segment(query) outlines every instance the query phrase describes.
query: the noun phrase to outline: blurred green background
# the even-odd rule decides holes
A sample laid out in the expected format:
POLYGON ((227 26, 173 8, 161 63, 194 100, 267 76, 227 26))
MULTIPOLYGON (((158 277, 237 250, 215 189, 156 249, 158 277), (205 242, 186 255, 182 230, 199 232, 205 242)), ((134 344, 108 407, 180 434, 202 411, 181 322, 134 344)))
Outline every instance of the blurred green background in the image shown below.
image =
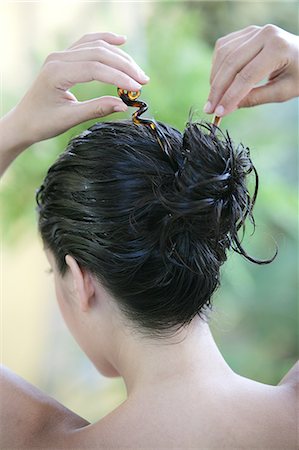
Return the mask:
MULTIPOLYGON (((209 74, 214 43, 217 38, 251 24, 262 25, 273 23, 293 33, 298 33, 298 2, 171 1, 157 2, 46 2, 31 3, 2 3, 0 24, 2 75, 1 108, 2 115, 15 105, 33 81, 48 53, 66 48, 86 32, 111 30, 129 36, 125 48, 152 79, 141 95, 150 105, 149 115, 183 130, 190 108, 194 109, 197 118, 210 119, 201 112, 209 91, 209 74)), ((222 129, 228 129, 233 139, 250 147, 253 160, 260 176, 260 190, 255 210, 257 228, 253 236, 247 235, 244 244, 249 253, 260 258, 271 257, 277 243, 280 251, 276 260, 269 266, 255 266, 233 253, 223 268, 222 286, 215 296, 211 327, 215 339, 226 360, 237 373, 268 384, 277 384, 298 357, 298 312, 297 305, 298 279, 298 229, 297 190, 298 102, 293 100, 283 104, 272 104, 235 112, 222 121, 222 129)), ((37 234, 34 194, 49 166, 64 149, 69 139, 96 121, 90 121, 72 129, 60 136, 33 146, 16 160, 3 179, 1 188, 3 285, 2 294, 2 361, 16 371, 92 422, 105 414, 125 399, 125 390, 121 379, 108 380, 98 374, 70 336, 61 319, 56 305, 52 282, 44 273, 47 266, 37 234)), ((93 82, 75 87, 71 90, 81 100, 115 93, 115 87, 93 82)), ((116 115, 113 119, 129 117, 129 113, 116 115)))

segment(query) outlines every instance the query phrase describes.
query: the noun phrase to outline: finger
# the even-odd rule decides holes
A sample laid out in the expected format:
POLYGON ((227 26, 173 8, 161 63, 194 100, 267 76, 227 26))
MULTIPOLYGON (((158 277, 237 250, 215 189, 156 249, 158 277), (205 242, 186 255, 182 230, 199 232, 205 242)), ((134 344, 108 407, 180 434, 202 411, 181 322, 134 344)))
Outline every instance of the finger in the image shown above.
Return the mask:
POLYGON ((252 25, 231 33, 220 38, 216 41, 216 45, 217 47, 219 46, 220 47, 230 41, 236 38, 241 37, 251 32, 255 32, 261 29, 261 27, 259 26, 252 25))
POLYGON ((134 61, 132 57, 120 48, 110 44, 105 41, 101 40, 95 40, 95 41, 83 43, 73 47, 72 48, 71 50, 75 50, 80 49, 98 47, 104 47, 122 56, 130 61, 134 61))
POLYGON ((49 61, 44 67, 44 75, 47 79, 47 82, 52 82, 57 89, 67 90, 75 84, 87 82, 95 80, 114 85, 123 89, 134 91, 140 90, 142 86, 126 74, 112 67, 103 64, 97 61, 77 61, 73 62, 57 61, 49 61))
POLYGON ((48 61, 62 61, 67 62, 86 61, 96 61, 103 64, 114 68, 128 75, 128 76, 142 84, 144 84, 149 81, 149 77, 147 77, 141 68, 134 62, 130 61, 118 54, 109 50, 109 49, 102 47, 97 47, 93 48, 81 49, 76 50, 61 52, 57 52, 53 53, 48 57, 48 61))
POLYGON ((268 103, 281 102, 285 101, 293 97, 293 90, 290 82, 288 80, 286 83, 286 77, 282 78, 273 80, 262 86, 257 87, 252 89, 241 101, 238 106, 238 108, 255 106, 268 103))
MULTIPOLYGON (((210 79, 210 84, 212 85, 215 78, 224 60, 229 57, 229 55, 235 51, 244 44, 251 39, 257 34, 257 30, 253 30, 239 36, 228 41, 222 46, 218 48, 213 57, 212 63, 212 67, 210 79)), ((232 61, 235 62, 235 60, 232 61)))
POLYGON ((237 74, 248 64, 254 59, 263 48, 263 44, 261 40, 256 38, 256 34, 252 37, 233 51, 224 58, 221 65, 219 66, 218 71, 211 85, 210 92, 208 98, 208 102, 210 102, 210 109, 213 111, 226 90, 228 89, 237 74))
POLYGON ((126 36, 110 32, 96 32, 94 33, 88 33, 86 34, 70 46, 70 47, 67 48, 70 49, 75 46, 82 43, 91 42, 97 40, 103 40, 113 45, 122 45, 126 40, 126 36))
POLYGON ((73 104, 73 116, 76 120, 76 124, 95 118, 104 117, 114 112, 125 112, 128 108, 122 101, 121 99, 111 96, 105 96, 103 97, 73 104))
POLYGON ((241 101, 251 90, 255 85, 269 75, 273 70, 273 54, 267 50, 263 50, 235 76, 234 80, 230 86, 219 101, 218 105, 215 110, 215 114, 221 117, 222 116, 227 114, 237 108, 241 101))

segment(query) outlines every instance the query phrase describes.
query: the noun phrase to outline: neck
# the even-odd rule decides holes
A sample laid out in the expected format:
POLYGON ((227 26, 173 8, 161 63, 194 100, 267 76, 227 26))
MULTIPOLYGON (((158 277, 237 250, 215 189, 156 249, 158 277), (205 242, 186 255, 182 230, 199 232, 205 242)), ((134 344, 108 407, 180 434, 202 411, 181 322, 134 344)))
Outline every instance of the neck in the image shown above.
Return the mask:
POLYGON ((187 382, 196 379, 198 384, 207 380, 212 381, 216 378, 222 379, 230 376, 234 373, 225 361, 220 352, 213 338, 208 324, 196 317, 188 327, 171 339, 150 339, 130 334, 127 334, 120 339, 116 359, 113 363, 118 372, 123 378, 126 386, 128 397, 134 393, 148 389, 174 384, 183 380, 187 382))

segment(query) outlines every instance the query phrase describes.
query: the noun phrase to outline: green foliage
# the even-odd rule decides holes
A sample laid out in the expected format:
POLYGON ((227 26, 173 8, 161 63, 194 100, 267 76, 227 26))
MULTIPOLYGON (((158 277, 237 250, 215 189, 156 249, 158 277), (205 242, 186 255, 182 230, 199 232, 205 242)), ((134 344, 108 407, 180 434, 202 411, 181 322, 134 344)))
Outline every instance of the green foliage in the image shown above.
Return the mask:
POLYGON ((262 26, 268 23, 276 25, 293 33, 298 34, 298 6, 295 1, 284 0, 278 1, 263 1, 255 0, 247 1, 242 0, 238 1, 185 1, 185 6, 196 18, 200 25, 200 29, 199 33, 202 38, 213 47, 216 40, 221 37, 232 32, 237 31, 250 25, 262 26))

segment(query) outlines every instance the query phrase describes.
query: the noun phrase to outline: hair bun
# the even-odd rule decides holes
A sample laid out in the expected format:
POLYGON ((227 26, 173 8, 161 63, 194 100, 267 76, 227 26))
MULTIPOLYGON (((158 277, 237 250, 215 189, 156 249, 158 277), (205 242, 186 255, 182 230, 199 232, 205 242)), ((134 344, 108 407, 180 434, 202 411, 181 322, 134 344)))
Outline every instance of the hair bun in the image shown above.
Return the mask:
POLYGON ((172 238, 182 227, 190 229, 192 235, 203 241, 208 240, 213 242, 224 258, 223 251, 230 247, 242 254, 248 259, 255 262, 265 263, 271 260, 259 261, 247 255, 242 247, 237 234, 239 229, 243 226, 247 216, 254 225, 252 211, 258 191, 258 176, 250 157, 249 149, 241 144, 235 147, 228 133, 224 134, 220 130, 215 134, 214 125, 203 123, 188 123, 184 132, 182 147, 183 161, 176 173, 173 189, 159 192, 160 201, 169 212, 166 225, 172 238), (255 185, 253 195, 249 193, 247 186, 247 176, 253 171, 255 178, 255 185))

